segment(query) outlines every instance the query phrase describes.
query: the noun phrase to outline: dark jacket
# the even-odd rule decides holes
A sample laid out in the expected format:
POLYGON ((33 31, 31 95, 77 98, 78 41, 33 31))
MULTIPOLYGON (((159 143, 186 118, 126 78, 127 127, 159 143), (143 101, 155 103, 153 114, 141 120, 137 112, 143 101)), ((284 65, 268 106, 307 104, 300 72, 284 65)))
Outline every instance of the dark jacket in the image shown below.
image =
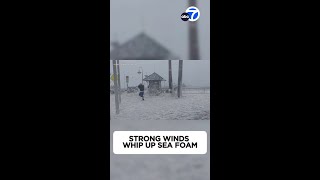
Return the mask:
POLYGON ((144 91, 144 85, 140 84, 138 87, 140 91, 144 91))

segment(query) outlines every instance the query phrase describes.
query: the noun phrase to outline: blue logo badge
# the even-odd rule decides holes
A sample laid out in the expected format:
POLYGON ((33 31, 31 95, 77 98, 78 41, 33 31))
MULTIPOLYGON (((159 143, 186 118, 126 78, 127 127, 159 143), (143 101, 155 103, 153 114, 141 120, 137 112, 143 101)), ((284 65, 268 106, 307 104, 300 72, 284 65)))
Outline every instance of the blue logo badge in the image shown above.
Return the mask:
POLYGON ((189 17, 189 21, 197 21, 200 17, 200 12, 198 8, 193 6, 187 8, 186 13, 188 13, 189 17))

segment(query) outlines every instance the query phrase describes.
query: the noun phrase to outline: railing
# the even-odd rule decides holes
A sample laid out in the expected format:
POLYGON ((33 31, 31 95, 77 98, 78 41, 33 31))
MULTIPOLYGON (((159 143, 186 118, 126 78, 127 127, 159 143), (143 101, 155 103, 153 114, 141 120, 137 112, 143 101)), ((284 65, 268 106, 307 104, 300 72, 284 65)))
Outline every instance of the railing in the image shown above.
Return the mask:
MULTIPOLYGON (((183 87, 182 89, 182 93, 185 94, 210 94, 210 87, 183 87)), ((164 93, 165 93, 170 89, 166 87, 165 88, 161 88, 163 94, 164 93)), ((136 90, 131 92, 130 90, 131 93, 135 93, 139 91, 137 88, 136 90)), ((126 89, 121 89, 122 93, 126 92, 126 89)), ((110 90, 110 94, 113 94, 112 89, 110 90)), ((177 92, 177 88, 174 89, 175 93, 177 92)), ((148 89, 145 89, 145 92, 148 92, 148 89)))
POLYGON ((182 88, 182 94, 210 94, 210 88, 182 88))
MULTIPOLYGON (((210 94, 210 87, 182 87, 182 93, 185 94, 210 94)), ((169 89, 167 88, 162 88, 163 92, 165 92, 169 89)), ((174 88, 175 93, 177 92, 177 88, 174 88)))

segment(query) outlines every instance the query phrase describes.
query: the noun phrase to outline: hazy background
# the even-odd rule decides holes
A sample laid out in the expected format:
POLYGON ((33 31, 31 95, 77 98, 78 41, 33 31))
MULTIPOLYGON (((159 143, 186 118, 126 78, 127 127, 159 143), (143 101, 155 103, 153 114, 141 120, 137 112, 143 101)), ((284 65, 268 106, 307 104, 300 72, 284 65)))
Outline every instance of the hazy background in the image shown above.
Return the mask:
MULTIPOLYGON (((129 76, 129 87, 134 86, 138 86, 139 83, 141 83, 141 74, 136 73, 139 71, 139 67, 142 67, 144 75, 149 75, 155 72, 165 79, 164 85, 168 87, 168 60, 120 60, 120 70, 121 86, 122 88, 126 87, 125 76, 129 76)), ((210 87, 210 60, 183 60, 183 75, 182 82, 187 86, 206 87, 210 87)), ((178 79, 178 60, 172 60, 172 68, 173 84, 177 85, 178 79)), ((110 72, 112 75, 113 71, 112 60, 110 60, 110 72)))
POLYGON ((198 27, 198 32, 200 55, 200 59, 210 60, 210 0, 197 0, 197 7, 200 11, 200 18, 195 22, 186 22, 181 20, 180 15, 187 9, 189 0, 110 0, 110 41, 116 40, 121 44, 127 41, 142 32, 144 32, 153 38, 182 59, 189 59, 188 54, 188 23, 196 23, 198 27))

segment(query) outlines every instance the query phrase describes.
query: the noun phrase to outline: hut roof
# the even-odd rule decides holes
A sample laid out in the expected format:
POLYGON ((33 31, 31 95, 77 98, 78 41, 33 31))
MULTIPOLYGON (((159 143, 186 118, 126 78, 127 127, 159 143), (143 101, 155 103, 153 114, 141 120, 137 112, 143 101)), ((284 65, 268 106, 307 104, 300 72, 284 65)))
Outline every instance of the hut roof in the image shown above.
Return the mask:
POLYGON ((179 59, 178 57, 172 54, 169 50, 153 39, 144 33, 142 32, 136 36, 132 39, 126 42, 121 45, 116 46, 110 53, 110 59, 112 60, 116 59, 123 60, 154 60, 175 59, 179 59))
POLYGON ((166 80, 156 73, 155 72, 145 78, 144 77, 143 81, 166 81, 166 80))

